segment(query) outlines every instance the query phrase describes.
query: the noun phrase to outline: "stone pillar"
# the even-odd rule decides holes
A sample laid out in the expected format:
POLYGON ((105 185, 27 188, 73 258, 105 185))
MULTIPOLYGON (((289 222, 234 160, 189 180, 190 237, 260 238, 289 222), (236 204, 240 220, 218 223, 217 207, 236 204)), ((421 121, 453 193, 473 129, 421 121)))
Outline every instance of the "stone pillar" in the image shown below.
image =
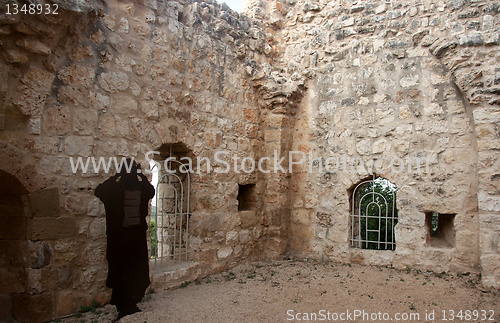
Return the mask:
POLYGON ((288 244, 287 235, 290 218, 290 202, 289 183, 290 179, 288 159, 292 126, 290 117, 273 109, 268 115, 266 125, 264 130, 265 148, 265 156, 270 158, 267 167, 269 173, 265 174, 267 183, 264 200, 265 206, 265 223, 267 227, 267 244, 265 253, 268 258, 275 259, 285 252, 288 244))
POLYGON ((500 148, 500 141, 498 131, 500 124, 500 107, 482 105, 474 109, 473 113, 478 149, 478 177, 479 181, 478 192, 478 200, 479 222, 480 232, 479 236, 480 250, 480 264, 482 271, 482 280, 485 285, 489 287, 500 288, 500 197, 499 193, 500 189, 500 155, 497 153, 500 148))

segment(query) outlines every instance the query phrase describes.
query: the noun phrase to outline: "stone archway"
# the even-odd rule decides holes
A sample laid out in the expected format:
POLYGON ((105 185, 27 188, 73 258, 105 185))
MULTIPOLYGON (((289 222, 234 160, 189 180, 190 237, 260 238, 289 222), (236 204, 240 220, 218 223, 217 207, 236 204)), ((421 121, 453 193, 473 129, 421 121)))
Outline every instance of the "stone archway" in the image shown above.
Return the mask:
POLYGON ((45 190, 29 195, 27 189, 12 175, 0 170, 0 316, 0 320, 4 321, 15 320, 23 322, 39 322, 48 320, 52 317, 54 306, 52 293, 44 293, 44 286, 49 284, 49 279, 42 279, 45 267, 49 266, 53 252, 51 244, 35 234, 38 230, 33 230, 33 215, 53 212, 50 208, 54 203, 45 203, 49 200, 54 200, 54 195, 58 190, 45 190))
POLYGON ((23 200, 27 190, 19 182, 15 177, 3 171, 0 171, 0 273, 0 320, 11 320, 13 317, 13 298, 26 292, 26 260, 25 249, 27 241, 26 238, 26 231, 27 219, 23 200))
MULTIPOLYGON (((499 288, 500 273, 498 265, 500 257, 497 251, 499 243, 497 239, 491 237, 499 237, 497 214, 500 210, 498 191, 498 129, 500 122, 500 86, 495 68, 495 55, 498 51, 499 39, 493 34, 487 32, 483 34, 473 33, 458 36, 458 42, 454 39, 436 39, 429 48, 430 52, 449 70, 453 81, 462 94, 465 102, 464 104, 474 132, 474 144, 477 148, 477 207, 479 227, 479 261, 481 269, 482 281, 485 286, 499 288)), ((454 214, 440 214, 447 217, 451 220, 454 214)), ((429 212, 427 216, 431 220, 433 212, 429 212)), ((444 244, 449 245, 450 241, 444 244)))
POLYGON ((61 283, 61 278, 53 273, 61 273, 60 268, 54 267, 53 258, 54 251, 53 246, 58 239, 74 236, 76 229, 73 219, 59 217, 59 191, 55 188, 40 190, 31 193, 12 175, 0 169, 0 321, 43 322, 50 320, 56 311, 55 296, 56 291, 53 287, 61 283))
MULTIPOLYGON (((76 231, 76 221, 73 217, 63 216, 60 211, 59 190, 55 187, 47 188, 47 182, 44 176, 38 172, 35 166, 24 162, 24 152, 10 145, 0 141, 0 158, 2 162, 0 166, 0 321, 39 322, 45 322, 53 318, 55 312, 63 312, 56 303, 59 290, 65 286, 64 277, 69 276, 69 264, 56 263, 54 255, 54 246, 59 239, 75 237, 76 231)), ((70 312, 72 308, 63 313, 70 312)))

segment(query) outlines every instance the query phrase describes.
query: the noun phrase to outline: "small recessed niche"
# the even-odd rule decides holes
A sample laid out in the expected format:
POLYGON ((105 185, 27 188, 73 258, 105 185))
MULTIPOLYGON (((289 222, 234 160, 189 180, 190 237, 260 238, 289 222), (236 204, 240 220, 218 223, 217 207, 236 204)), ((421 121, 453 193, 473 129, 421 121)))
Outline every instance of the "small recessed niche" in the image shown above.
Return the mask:
POLYGON ((238 211, 255 210, 256 208, 257 200, 256 195, 255 184, 249 184, 245 185, 239 185, 238 192, 238 198, 237 196, 238 204, 238 211))
POLYGON ((436 212, 430 211, 425 213, 425 217, 427 232, 427 245, 434 247, 441 248, 449 248, 454 247, 455 243, 455 233, 454 224, 455 214, 443 214, 436 212))

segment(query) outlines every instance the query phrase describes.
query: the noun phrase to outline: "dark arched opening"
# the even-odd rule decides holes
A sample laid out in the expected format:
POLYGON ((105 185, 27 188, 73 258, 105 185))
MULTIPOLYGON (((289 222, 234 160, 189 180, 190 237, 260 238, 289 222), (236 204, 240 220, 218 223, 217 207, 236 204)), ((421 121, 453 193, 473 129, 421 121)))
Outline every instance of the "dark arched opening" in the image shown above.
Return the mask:
POLYGON ((26 289, 25 283, 27 279, 25 270, 26 264, 26 259, 25 250, 27 242, 26 232, 27 218, 24 203, 23 201, 27 191, 19 182, 15 177, 3 171, 0 171, 0 321, 8 320, 12 319, 13 296, 25 293, 26 289))

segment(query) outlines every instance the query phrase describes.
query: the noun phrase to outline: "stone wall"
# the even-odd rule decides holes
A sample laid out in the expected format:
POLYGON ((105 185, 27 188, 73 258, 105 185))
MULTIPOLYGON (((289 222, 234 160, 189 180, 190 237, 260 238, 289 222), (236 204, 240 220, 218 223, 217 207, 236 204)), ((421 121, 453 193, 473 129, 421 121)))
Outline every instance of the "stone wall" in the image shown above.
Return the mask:
MULTIPOLYGON (((405 2, 249 1, 244 16, 212 1, 113 1, 104 2, 55 1, 60 7, 59 15, 0 15, 0 155, 1 201, 10 200, 6 187, 15 186, 16 211, 26 230, 11 238, 7 226, 1 227, 1 253, 17 264, 1 261, 0 303, 2 317, 28 321, 40 321, 71 313, 95 299, 107 302, 104 208, 92 191, 112 173, 72 172, 69 157, 134 157, 145 166, 145 152, 158 150, 164 153, 172 146, 185 146, 192 157, 207 157, 213 161, 216 152, 223 150, 241 157, 270 158, 265 165, 270 172, 193 173, 191 179, 191 259, 201 264, 202 275, 223 270, 237 263, 260 258, 276 258, 288 253, 347 262, 414 267, 438 271, 481 272, 485 285, 499 287, 500 277, 498 246, 500 232, 498 171, 499 75, 499 4, 492 1, 405 2), (425 157, 430 161, 429 172, 394 172, 386 162, 378 174, 398 186, 399 223, 396 229, 397 248, 394 252, 353 249, 349 244, 349 193, 353 186, 374 173, 369 169, 326 171, 314 166, 309 174, 309 157, 291 172, 274 171, 273 160, 288 156, 291 150, 323 157, 360 157, 369 167, 379 157, 394 158, 425 157), (428 244, 424 213, 454 214, 455 244, 444 249, 428 244), (252 185, 251 208, 238 211, 239 185, 252 185), (6 252, 12 244, 36 257, 20 258, 6 252), (14 278, 22 282, 14 286, 7 281, 14 278)), ((14 223, 17 215, 4 213, 8 223, 14 223)))
POLYGON ((322 162, 329 157, 362 158, 366 165, 366 169, 330 172, 313 167, 313 174, 309 173, 309 159, 292 174, 290 186, 293 190, 289 250, 303 254, 364 263, 419 267, 430 270, 481 271, 485 285, 498 287, 498 180, 498 159, 495 152, 498 139, 498 46, 500 39, 498 20, 499 4, 488 1, 410 2, 288 1, 266 3, 255 2, 248 7, 251 15, 264 17, 275 29, 283 48, 277 60, 287 81, 305 84, 304 99, 292 113, 297 112, 293 138, 293 150, 323 157, 322 162), (382 159, 425 157, 430 161, 430 172, 421 174, 393 172, 387 163, 377 175, 388 179, 398 186, 399 223, 396 229, 397 248, 395 252, 363 251, 349 247, 349 194, 353 186, 374 173, 373 161, 382 159), (428 245, 424 212, 455 213, 456 243, 453 248, 436 248, 428 245))
MULTIPOLYGON (((215 151, 225 150, 241 157, 258 158, 263 137, 256 94, 245 66, 256 61, 265 62, 274 54, 261 28, 249 19, 232 11, 226 6, 210 2, 107 1, 104 7, 96 1, 78 7, 76 2, 61 2, 58 15, 1 15, 0 48, 0 72, 2 171, 16 178, 28 193, 51 195, 33 207, 49 207, 53 213, 26 214, 28 231, 25 242, 49 249, 52 257, 39 268, 30 269, 25 283, 17 290, 9 289, 9 283, 2 281, 2 307, 7 309, 5 315, 24 321, 40 321, 71 313, 95 299, 105 303, 111 293, 106 289, 105 222, 103 204, 92 194, 96 186, 114 173, 114 166, 110 173, 88 171, 73 173, 69 157, 133 157, 145 166, 145 153, 175 144, 184 144, 192 153, 192 157, 209 157, 213 162, 215 151)), ((193 174, 191 180, 191 222, 190 259, 202 263, 202 275, 223 270, 234 263, 259 258, 266 242, 262 201, 253 210, 238 212, 238 184, 256 184, 255 193, 260 201, 265 189, 258 174, 235 173, 221 174, 213 172, 193 174)), ((2 270, 11 273, 17 269, 4 264, 2 270)), ((12 276, 2 274, 2 280, 12 276)))

